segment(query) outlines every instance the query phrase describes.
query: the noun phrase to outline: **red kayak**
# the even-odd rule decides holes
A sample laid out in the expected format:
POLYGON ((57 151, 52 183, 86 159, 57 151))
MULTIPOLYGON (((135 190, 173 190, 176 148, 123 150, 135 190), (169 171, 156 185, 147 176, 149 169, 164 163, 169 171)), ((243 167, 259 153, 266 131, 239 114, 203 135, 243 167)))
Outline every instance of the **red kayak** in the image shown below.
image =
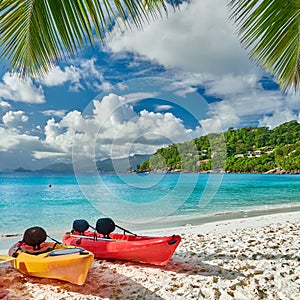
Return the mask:
MULTIPOLYGON (((95 258, 106 259, 113 259, 130 261, 163 266, 167 264, 171 258, 175 250, 181 241, 181 237, 178 235, 158 237, 143 236, 133 235, 135 234, 107 233, 113 229, 114 229, 115 224, 113 223, 113 228, 107 231, 99 229, 99 225, 95 227, 98 229, 94 232, 90 231, 83 231, 80 229, 86 229, 85 226, 74 231, 74 223, 78 221, 82 222, 83 220, 76 220, 73 224, 73 228, 72 232, 68 232, 64 235, 62 240, 64 244, 81 247, 93 253, 95 258)), ((103 224, 103 222, 98 222, 103 219, 99 219, 97 223, 103 224)), ((105 219, 109 220, 113 222, 111 219, 105 219)), ((88 227, 92 227, 89 224, 88 227)))

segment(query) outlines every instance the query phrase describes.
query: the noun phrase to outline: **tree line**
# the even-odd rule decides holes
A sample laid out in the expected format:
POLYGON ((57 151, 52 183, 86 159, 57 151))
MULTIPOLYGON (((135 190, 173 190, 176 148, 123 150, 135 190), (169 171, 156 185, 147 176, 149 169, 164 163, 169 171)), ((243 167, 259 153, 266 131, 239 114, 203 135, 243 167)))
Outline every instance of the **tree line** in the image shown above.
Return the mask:
POLYGON ((138 166, 137 172, 207 172, 212 170, 219 171, 241 173, 261 173, 276 169, 281 169, 287 172, 300 172, 300 124, 296 121, 290 121, 275 128, 247 126, 243 128, 237 129, 230 128, 224 133, 214 133, 199 137, 187 142, 175 144, 157 150, 155 154, 138 166))

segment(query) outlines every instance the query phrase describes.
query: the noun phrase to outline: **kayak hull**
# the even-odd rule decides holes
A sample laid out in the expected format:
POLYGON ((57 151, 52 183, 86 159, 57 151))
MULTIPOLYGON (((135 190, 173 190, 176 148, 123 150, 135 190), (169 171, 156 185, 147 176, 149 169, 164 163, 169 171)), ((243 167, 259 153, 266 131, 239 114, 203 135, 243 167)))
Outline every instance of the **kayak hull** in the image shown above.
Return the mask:
POLYGON ((93 254, 81 248, 76 248, 58 244, 56 245, 54 250, 47 251, 47 249, 51 249, 54 245, 54 243, 45 242, 41 244, 41 250, 32 251, 32 247, 24 245, 20 246, 17 244, 10 248, 9 253, 12 256, 15 252, 16 259, 11 262, 14 267, 22 273, 31 276, 63 280, 77 285, 83 285, 86 280, 89 270, 93 262, 94 256, 93 254))
POLYGON ((181 241, 181 237, 178 235, 159 237, 140 236, 128 235, 116 233, 110 233, 110 239, 103 238, 100 234, 96 234, 96 239, 94 239, 95 234, 94 232, 86 231, 83 236, 78 236, 76 232, 73 234, 67 233, 64 235, 62 240, 64 244, 81 247, 95 254, 95 258, 104 259, 111 259, 131 261, 141 263, 163 266, 167 264, 181 241))

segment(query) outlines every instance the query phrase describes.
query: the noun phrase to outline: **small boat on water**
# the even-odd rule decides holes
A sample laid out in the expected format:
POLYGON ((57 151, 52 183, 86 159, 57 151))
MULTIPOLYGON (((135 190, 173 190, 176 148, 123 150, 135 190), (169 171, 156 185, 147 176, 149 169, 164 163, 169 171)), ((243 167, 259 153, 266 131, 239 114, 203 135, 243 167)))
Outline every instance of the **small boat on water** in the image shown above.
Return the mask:
POLYGON ((64 244, 81 247, 91 252, 95 255, 95 258, 104 259, 111 259, 131 261, 141 263, 163 266, 167 264, 181 241, 181 237, 177 235, 157 237, 147 236, 138 236, 121 227, 117 226, 110 218, 103 218, 98 220, 95 228, 89 225, 87 221, 83 220, 75 220, 73 223, 73 230, 65 234, 62 240, 64 244), (115 227, 118 227, 124 231, 124 233, 113 233, 115 227), (95 231, 88 231, 89 227, 93 228, 95 231))
POLYGON ((69 282, 73 284, 83 285, 86 280, 89 271, 94 259, 94 255, 83 248, 68 246, 62 244, 56 241, 52 242, 46 242, 47 235, 43 228, 35 226, 28 229, 24 232, 23 240, 17 243, 10 248, 8 253, 13 259, 11 262, 14 267, 22 273, 27 275, 45 278, 57 279, 69 282))

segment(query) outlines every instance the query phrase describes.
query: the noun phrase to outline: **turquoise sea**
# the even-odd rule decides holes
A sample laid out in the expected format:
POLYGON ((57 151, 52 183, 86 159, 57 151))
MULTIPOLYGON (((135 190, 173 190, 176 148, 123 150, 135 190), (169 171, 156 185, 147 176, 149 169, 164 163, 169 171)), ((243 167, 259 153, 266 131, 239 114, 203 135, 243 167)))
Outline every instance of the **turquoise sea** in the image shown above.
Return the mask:
POLYGON ((76 176, 72 174, 22 173, 0 173, 0 207, 1 211, 0 226, 0 249, 5 249, 10 241, 20 239, 25 229, 32 226, 42 226, 51 235, 57 237, 71 228, 74 219, 87 219, 93 226, 99 218, 104 216, 111 217, 118 224, 132 231, 137 230, 141 231, 149 228, 173 226, 189 224, 198 224, 217 220, 263 214, 279 211, 300 210, 300 175, 233 174, 102 174, 98 176, 82 174, 76 176))

